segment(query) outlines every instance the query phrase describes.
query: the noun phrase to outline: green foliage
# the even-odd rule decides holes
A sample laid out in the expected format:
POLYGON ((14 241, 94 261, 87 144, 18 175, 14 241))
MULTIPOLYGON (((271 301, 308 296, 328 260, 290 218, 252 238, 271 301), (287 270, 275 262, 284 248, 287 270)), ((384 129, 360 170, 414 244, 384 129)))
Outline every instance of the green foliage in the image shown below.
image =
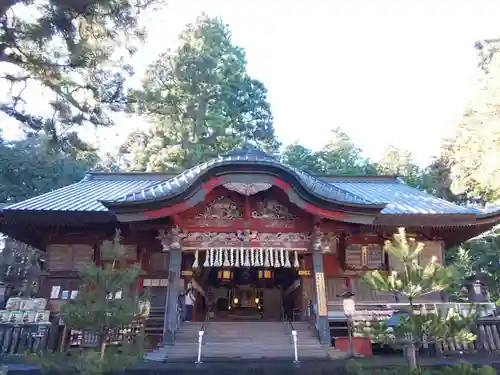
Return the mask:
POLYGON ((415 348, 425 341, 430 342, 436 342, 452 338, 466 342, 473 341, 476 337, 469 331, 476 317, 470 313, 465 316, 451 309, 445 312, 439 310, 435 311, 416 310, 414 304, 415 299, 428 294, 445 290, 457 280, 455 268, 440 266, 434 256, 427 264, 421 265, 418 259, 425 245, 418 243, 413 238, 407 238, 404 227, 400 229, 394 236, 393 242, 387 240, 383 249, 402 264, 402 270, 393 270, 389 275, 383 275, 377 271, 370 272, 363 277, 363 281, 378 292, 392 293, 409 299, 408 315, 401 317, 399 322, 393 327, 388 327, 387 322, 372 322, 362 325, 358 325, 358 330, 369 336, 375 341, 386 343, 400 343, 407 347, 408 363, 412 369, 416 368, 415 348))
POLYGON ((75 128, 81 125, 112 126, 110 112, 123 109, 126 99, 124 85, 126 78, 133 73, 128 61, 144 39, 144 32, 139 23, 139 13, 155 4, 162 4, 163 0, 87 0, 77 1, 7 0, 0 4, 0 62, 5 65, 4 73, 0 78, 1 86, 8 90, 5 101, 0 102, 0 112, 14 120, 20 122, 36 132, 44 132, 55 142, 83 146, 75 128), (29 111, 35 107, 40 108, 39 103, 26 103, 27 88, 42 89, 48 106, 37 112, 29 111))
POLYGON ((496 375, 497 373, 493 367, 489 366, 474 367, 474 366, 468 363, 462 363, 457 365, 451 366, 447 366, 441 369, 434 370, 432 373, 434 375, 496 375))
POLYGON ((42 194, 78 181, 82 179, 87 171, 93 167, 97 161, 97 156, 91 152, 67 152, 45 147, 44 139, 37 137, 29 137, 18 141, 5 142, 0 138, 0 181, 0 202, 9 201, 18 201, 42 194))
POLYGON ((446 289, 456 281, 456 271, 451 267, 443 267, 437 262, 437 258, 433 257, 429 263, 425 265, 420 265, 418 259, 424 247, 423 243, 418 243, 412 238, 407 238, 404 228, 400 228, 398 233, 394 235, 393 242, 387 240, 383 250, 402 262, 403 266, 402 270, 394 270, 388 275, 383 275, 377 270, 366 274, 362 280, 372 288, 378 291, 388 293, 394 293, 408 298, 410 302, 416 298, 432 293, 442 291, 446 289))
POLYGON ((362 157, 360 149, 356 147, 348 135, 339 128, 335 128, 331 132, 330 138, 326 144, 320 151, 314 152, 296 143, 285 147, 281 155, 281 158, 283 162, 312 174, 321 175, 376 175, 376 168, 369 160, 362 157))
POLYGON ((382 368, 367 365, 358 360, 351 360, 347 366, 347 373, 355 375, 496 375, 496 370, 490 366, 485 366, 475 367, 468 363, 462 363, 450 366, 436 368, 420 369, 411 370, 406 366, 389 366, 382 368))
POLYGON ((121 239, 119 231, 115 235, 114 241, 105 243, 103 247, 103 255, 112 261, 101 267, 91 264, 87 265, 80 271, 81 289, 76 298, 63 305, 61 309, 61 314, 66 324, 76 329, 87 330, 105 333, 110 330, 118 329, 123 325, 132 323, 135 319, 138 312, 138 297, 135 291, 136 281, 141 271, 138 265, 128 265, 124 255, 124 248, 120 243, 121 239), (115 298, 117 293, 121 294, 121 298, 115 298))
POLYGON ((109 261, 103 268, 92 264, 85 267, 80 271, 80 275, 82 283, 78 295, 74 300, 70 300, 61 307, 61 315, 66 325, 72 328, 97 333, 99 338, 99 344, 96 349, 71 349, 64 353, 42 353, 34 359, 46 369, 55 370, 76 370, 83 374, 101 374, 106 372, 126 370, 143 357, 143 347, 142 334, 138 333, 135 341, 122 343, 119 347, 105 345, 111 334, 135 322, 140 311, 141 299, 136 290, 136 281, 140 274, 140 268, 136 265, 128 265, 125 258, 125 250, 121 243, 120 231, 117 231, 114 240, 104 244, 103 253, 109 261))
POLYGON ((492 39, 475 43, 479 56, 479 65, 482 70, 476 82, 475 96, 465 109, 461 120, 457 125, 452 136, 443 143, 439 159, 441 164, 445 166, 451 178, 446 182, 453 193, 465 196, 467 201, 482 203, 500 201, 500 159, 497 154, 500 147, 500 124, 498 120, 498 115, 500 108, 500 101, 497 93, 500 88, 500 57, 498 53, 499 39, 492 39))
POLYGON ((229 28, 218 19, 202 15, 192 24, 188 25, 179 37, 179 47, 175 50, 163 54, 148 68, 141 90, 132 93, 132 103, 130 110, 146 116, 150 124, 149 131, 133 133, 123 149, 132 155, 131 169, 153 171, 179 171, 216 157, 220 154, 243 144, 250 142, 270 152, 277 151, 279 144, 274 133, 273 120, 267 97, 267 90, 263 83, 250 77, 246 70, 247 64, 243 49, 233 44, 229 28))
MULTIPOLYGON (((475 275, 480 275, 487 280, 491 297, 496 301, 500 301, 500 269, 499 265, 500 251, 500 228, 496 228, 478 237, 464 243, 459 248, 451 249, 447 253, 449 261, 453 263, 464 277, 475 275)), ((453 294, 455 298, 460 298, 459 291, 455 289, 453 294)))

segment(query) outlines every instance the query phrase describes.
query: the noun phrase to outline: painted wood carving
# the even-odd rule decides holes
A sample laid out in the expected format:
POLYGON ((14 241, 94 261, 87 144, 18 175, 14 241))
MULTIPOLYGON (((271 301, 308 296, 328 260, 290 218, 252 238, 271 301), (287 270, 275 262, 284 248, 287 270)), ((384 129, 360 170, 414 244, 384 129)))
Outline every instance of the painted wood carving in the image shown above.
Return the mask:
POLYGON ((242 204, 224 196, 220 196, 209 203, 203 210, 192 217, 182 219, 182 227, 215 228, 219 228, 228 227, 234 224, 235 221, 242 220, 244 217, 242 204))
POLYGON ((266 199, 261 201, 255 202, 253 209, 251 213, 251 218, 258 220, 267 220, 269 226, 284 227, 282 228, 290 227, 294 227, 294 221, 298 219, 298 218, 295 214, 291 213, 287 207, 274 200, 268 200, 266 199))
POLYGON ((239 230, 232 232, 181 232, 180 235, 183 249, 200 249, 242 247, 270 247, 294 249, 307 249, 310 245, 311 237, 310 233, 279 232, 267 233, 263 233, 255 231, 245 230, 239 230))

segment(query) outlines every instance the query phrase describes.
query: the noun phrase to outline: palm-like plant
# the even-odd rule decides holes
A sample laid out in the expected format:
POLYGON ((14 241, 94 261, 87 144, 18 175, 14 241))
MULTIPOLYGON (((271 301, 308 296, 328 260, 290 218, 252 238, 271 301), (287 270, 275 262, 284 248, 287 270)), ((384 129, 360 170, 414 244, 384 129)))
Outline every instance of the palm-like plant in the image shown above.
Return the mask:
POLYGON ((452 267, 443 267, 434 256, 427 264, 420 264, 419 257, 425 245, 417 242, 412 238, 407 238, 405 228, 400 228, 394 236, 393 241, 386 241, 384 248, 385 251, 401 262, 402 268, 385 275, 377 271, 368 272, 362 280, 377 291, 388 293, 407 298, 409 303, 408 315, 401 318, 394 328, 388 327, 387 322, 373 322, 361 329, 374 340, 380 342, 397 342, 406 346, 409 365, 413 369, 417 368, 415 350, 423 341, 432 342, 445 340, 451 337, 459 337, 463 341, 470 341, 475 339, 469 328, 473 320, 470 314, 464 316, 453 310, 444 311, 427 311, 415 309, 414 303, 415 299, 429 294, 445 290, 458 280, 456 270, 452 267))

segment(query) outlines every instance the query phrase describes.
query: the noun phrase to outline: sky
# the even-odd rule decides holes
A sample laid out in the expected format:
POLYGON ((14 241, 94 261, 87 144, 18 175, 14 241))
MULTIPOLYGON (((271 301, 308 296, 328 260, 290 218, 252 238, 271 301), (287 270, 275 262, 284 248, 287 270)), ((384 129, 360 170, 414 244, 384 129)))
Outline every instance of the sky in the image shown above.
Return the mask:
MULTIPOLYGON (((465 106, 474 96, 473 82, 478 73, 474 44, 475 40, 500 36, 500 2, 487 0, 343 0, 272 0, 235 1, 225 0, 169 0, 168 8, 147 15, 149 40, 133 61, 139 73, 160 53, 175 46, 176 37, 186 23, 193 21, 201 12, 220 17, 231 26, 234 42, 246 49, 249 73, 267 86, 278 138, 285 144, 297 141, 313 149, 320 149, 325 143, 332 128, 341 127, 370 158, 377 160, 389 143, 410 150, 420 164, 425 164, 438 153, 441 139, 449 134, 459 119, 465 106)), ((113 149, 124 139, 128 131, 145 125, 144 120, 120 115, 117 119, 118 126, 98 133, 99 146, 105 151, 113 149)), ((86 132, 86 137, 93 140, 95 132, 86 132)), ((15 134, 12 125, 5 133, 15 134)))

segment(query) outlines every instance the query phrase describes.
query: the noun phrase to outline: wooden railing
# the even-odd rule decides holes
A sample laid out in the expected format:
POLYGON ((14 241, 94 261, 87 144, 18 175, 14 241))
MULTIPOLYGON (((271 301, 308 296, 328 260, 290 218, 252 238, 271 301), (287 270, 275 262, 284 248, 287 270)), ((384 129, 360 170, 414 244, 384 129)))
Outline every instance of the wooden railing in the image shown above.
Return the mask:
MULTIPOLYGON (((423 309, 427 311, 445 311, 452 309, 464 315, 472 314, 477 312, 480 317, 474 330, 473 330, 477 337, 475 341, 470 343, 460 342, 456 339, 452 339, 447 341, 428 345, 431 350, 424 350, 430 355, 455 355, 479 353, 493 353, 500 354, 500 317, 496 317, 496 309, 494 303, 473 303, 429 302, 414 302, 414 308, 423 309)), ((360 312, 361 317, 364 311, 368 313, 367 315, 392 311, 394 313, 407 311, 410 307, 409 303, 391 303, 369 302, 364 301, 360 302, 356 302, 356 310, 360 312)), ((342 302, 334 301, 328 303, 329 315, 332 320, 342 321, 346 319, 342 310, 342 302)), ((380 314, 378 318, 382 318, 384 314, 380 314)))

